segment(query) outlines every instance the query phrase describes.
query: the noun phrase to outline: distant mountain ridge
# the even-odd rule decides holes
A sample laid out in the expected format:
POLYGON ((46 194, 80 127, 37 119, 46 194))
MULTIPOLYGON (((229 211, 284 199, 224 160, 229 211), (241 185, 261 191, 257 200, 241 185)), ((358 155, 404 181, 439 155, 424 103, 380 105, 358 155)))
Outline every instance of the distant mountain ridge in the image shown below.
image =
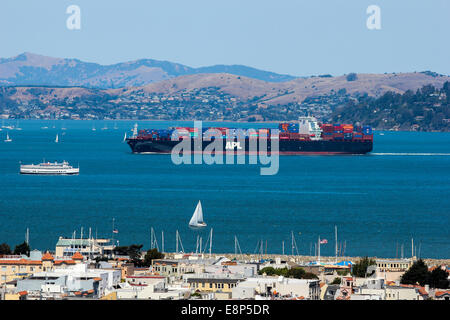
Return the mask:
POLYGON ((24 53, 11 58, 0 58, 0 86, 15 86, 19 85, 48 86, 80 86, 103 89, 109 89, 127 87, 142 86, 152 83, 170 79, 180 76, 209 73, 227 73, 268 82, 282 82, 297 79, 293 76, 279 74, 241 65, 218 65, 195 68, 173 62, 148 59, 143 59, 109 65, 102 65, 90 62, 86 62, 76 59, 56 58, 30 53, 24 53))

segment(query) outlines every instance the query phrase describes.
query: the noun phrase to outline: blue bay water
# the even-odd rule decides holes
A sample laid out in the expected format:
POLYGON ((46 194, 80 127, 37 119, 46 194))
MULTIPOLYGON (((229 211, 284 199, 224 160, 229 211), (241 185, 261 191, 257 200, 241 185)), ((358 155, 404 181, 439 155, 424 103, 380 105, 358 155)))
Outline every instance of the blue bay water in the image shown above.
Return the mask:
MULTIPOLYGON (((169 155, 133 155, 122 139, 126 131, 130 134, 134 121, 19 121, 5 120, 5 125, 19 125, 23 130, 1 130, 0 153, 0 242, 7 242, 12 246, 24 240, 26 228, 30 228, 30 243, 33 248, 54 250, 59 235, 70 237, 75 229, 78 236, 82 226, 86 237, 89 229, 100 237, 111 237, 112 217, 120 234, 115 235, 122 245, 137 243, 149 247, 151 226, 155 229, 161 248, 161 230, 165 233, 165 251, 175 251, 175 232, 179 230, 185 251, 194 251, 198 232, 188 229, 188 222, 198 201, 202 201, 207 228, 200 233, 205 244, 209 230, 213 226, 213 252, 234 252, 234 236, 237 236, 243 252, 254 253, 259 240, 267 241, 267 253, 281 253, 284 240, 286 253, 291 253, 291 231, 295 234, 299 254, 314 254, 313 244, 320 237, 329 243, 321 246, 321 255, 334 255, 334 226, 338 226, 339 240, 346 243, 345 255, 354 256, 396 257, 400 255, 400 245, 404 245, 405 256, 411 256, 411 238, 413 237, 421 256, 431 258, 448 258, 450 251, 450 133, 396 132, 375 133, 374 151, 369 156, 281 156, 279 174, 272 176, 260 176, 260 165, 173 165, 169 155), (44 159, 51 161, 67 160, 73 165, 80 165, 80 176, 20 176, 18 163, 37 163, 44 159), (3 143, 7 131, 14 142, 3 143), (58 132, 60 144, 53 143, 58 132), (92 132, 93 123, 97 130, 92 132), (101 130, 106 125, 109 130, 101 130)), ((138 121, 140 128, 166 128, 171 125, 192 125, 192 122, 162 122, 138 121)), ((276 127, 276 124, 214 123, 218 126, 251 127, 276 127)))

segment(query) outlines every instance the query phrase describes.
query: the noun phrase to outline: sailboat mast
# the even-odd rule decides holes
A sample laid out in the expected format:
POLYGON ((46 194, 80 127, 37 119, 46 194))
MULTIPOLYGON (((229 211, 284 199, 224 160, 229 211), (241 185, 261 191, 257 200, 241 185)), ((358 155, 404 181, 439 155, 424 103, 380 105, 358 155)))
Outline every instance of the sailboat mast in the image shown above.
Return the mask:
POLYGON ((338 246, 337 243, 338 239, 337 241, 337 227, 335 224, 335 263, 337 263, 338 246))
POLYGON ((210 237, 210 243, 209 254, 211 258, 212 250, 212 246, 213 232, 213 228, 211 228, 210 237))
POLYGON ((320 264, 320 236, 319 234, 318 241, 318 264, 320 264))

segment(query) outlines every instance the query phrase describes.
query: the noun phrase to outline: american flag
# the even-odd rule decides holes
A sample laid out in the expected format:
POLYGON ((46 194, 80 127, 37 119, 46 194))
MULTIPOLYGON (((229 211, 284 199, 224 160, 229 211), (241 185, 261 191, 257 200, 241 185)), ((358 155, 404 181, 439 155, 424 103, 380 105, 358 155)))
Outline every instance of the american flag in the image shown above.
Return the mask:
POLYGON ((116 229, 114 229, 113 232, 114 233, 118 234, 120 232, 116 229))
POLYGON ((327 239, 324 239, 320 241, 320 244, 327 244, 328 243, 327 239))

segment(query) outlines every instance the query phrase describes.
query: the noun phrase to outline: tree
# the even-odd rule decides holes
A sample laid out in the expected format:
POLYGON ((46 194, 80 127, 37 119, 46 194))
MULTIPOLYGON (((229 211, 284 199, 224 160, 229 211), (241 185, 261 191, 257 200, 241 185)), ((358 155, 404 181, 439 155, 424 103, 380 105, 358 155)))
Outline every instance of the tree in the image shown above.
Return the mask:
POLYGON ((153 259, 160 259, 164 258, 164 255, 155 248, 148 250, 144 258, 144 260, 142 264, 143 266, 148 267, 151 265, 153 259))
POLYGON ((287 276, 290 277, 298 279, 302 279, 305 275, 306 272, 305 271, 303 268, 295 267, 296 268, 291 268, 288 272, 287 276))
POLYGON ((140 251, 143 246, 144 245, 131 244, 133 245, 127 246, 123 246, 114 248, 113 252, 117 255, 124 255, 129 257, 132 263, 136 266, 141 266, 142 264, 141 255, 141 251, 140 251))
POLYGON ((7 243, 4 243, 0 244, 0 255, 9 255, 11 254, 11 250, 8 244, 7 243))
POLYGON ((16 255, 20 255, 24 254, 28 256, 29 256, 30 252, 30 248, 27 242, 24 241, 23 243, 15 246, 14 253, 16 255))
POLYGON ((339 277, 335 277, 334 279, 330 284, 334 285, 335 284, 339 285, 341 282, 341 278, 339 277))
POLYGON ((367 257, 365 257, 361 259, 353 266, 352 274, 357 277, 366 277, 367 275, 369 276, 374 273, 373 272, 370 274, 366 274, 367 272, 368 267, 372 265, 376 265, 376 261, 367 257))
POLYGON ((306 272, 302 277, 302 279, 318 279, 318 276, 315 274, 310 272, 306 272))
POLYGON ((412 284, 414 285, 418 283, 418 284, 422 286, 426 284, 428 282, 429 274, 428 268, 427 266, 422 259, 417 260, 419 261, 414 262, 412 266, 405 272, 401 278, 401 283, 404 284, 412 284))
POLYGON ((430 287, 434 288, 445 289, 449 288, 449 286, 448 273, 444 270, 439 267, 438 267, 433 270, 433 271, 429 273, 428 278, 430 287))
POLYGON ((266 267, 258 271, 259 275, 261 275, 265 273, 265 274, 270 276, 276 274, 276 270, 272 267, 266 267))
POLYGON ((351 73, 347 75, 346 80, 349 81, 353 81, 357 80, 357 74, 355 73, 351 73))

